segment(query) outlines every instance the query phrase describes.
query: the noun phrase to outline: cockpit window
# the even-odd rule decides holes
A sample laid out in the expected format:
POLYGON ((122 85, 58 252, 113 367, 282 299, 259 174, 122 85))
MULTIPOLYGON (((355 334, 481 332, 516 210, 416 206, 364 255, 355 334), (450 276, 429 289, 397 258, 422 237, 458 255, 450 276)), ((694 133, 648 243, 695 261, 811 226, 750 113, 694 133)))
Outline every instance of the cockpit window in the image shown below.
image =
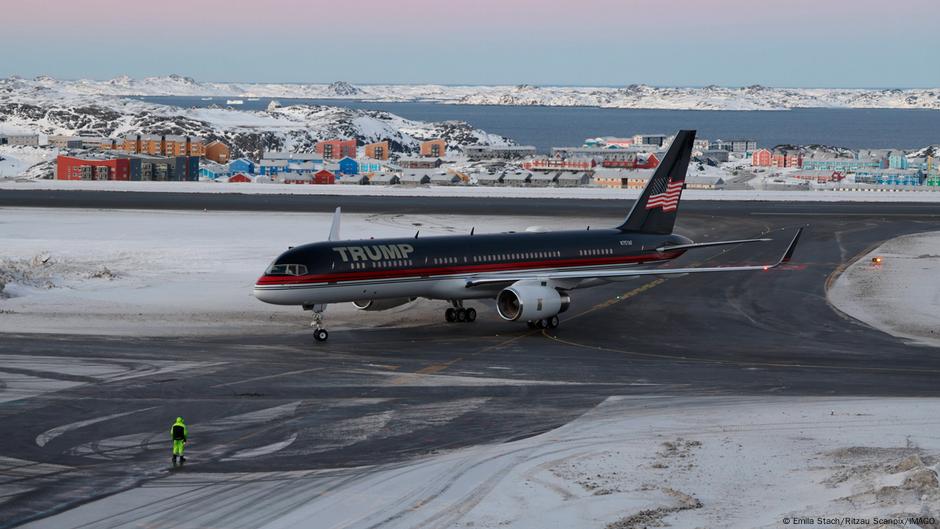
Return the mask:
POLYGON ((281 276, 298 276, 307 274, 307 268, 305 265, 297 264, 272 264, 266 272, 266 275, 281 276))

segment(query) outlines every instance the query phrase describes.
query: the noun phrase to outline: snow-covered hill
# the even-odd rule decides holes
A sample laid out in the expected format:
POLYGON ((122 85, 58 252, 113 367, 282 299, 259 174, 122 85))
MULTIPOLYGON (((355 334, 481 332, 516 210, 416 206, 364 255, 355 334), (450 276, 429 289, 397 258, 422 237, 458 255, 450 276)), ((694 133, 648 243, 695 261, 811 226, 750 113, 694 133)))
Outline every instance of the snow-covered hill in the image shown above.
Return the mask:
MULTIPOLYGON (((263 150, 290 149, 302 152, 312 150, 314 143, 321 139, 341 137, 355 138, 364 143, 388 140, 393 151, 416 152, 419 141, 443 137, 451 150, 463 145, 476 143, 498 145, 512 143, 506 138, 486 132, 459 121, 433 123, 409 120, 387 112, 307 105, 273 107, 266 111, 241 111, 221 108, 187 109, 147 103, 114 95, 140 83, 163 93, 196 92, 203 86, 190 79, 175 76, 142 82, 121 78, 102 83, 88 81, 60 82, 50 78, 39 78, 35 80, 9 79, 0 80, 0 124, 12 130, 27 130, 50 134, 79 134, 114 136, 129 132, 199 135, 210 139, 222 139, 234 148, 236 156, 248 155, 257 158, 263 150)), ((332 94, 355 93, 355 87, 338 83, 328 87, 332 94)))
POLYGON ((640 84, 623 87, 561 87, 524 85, 512 86, 378 85, 352 85, 342 81, 329 84, 253 83, 224 83, 200 82, 188 77, 173 75, 135 79, 125 76, 106 81, 84 80, 58 80, 45 76, 30 80, 11 78, 5 82, 52 89, 76 95, 152 96, 161 95, 188 96, 236 96, 245 97, 365 99, 375 101, 425 101, 481 105, 515 105, 582 106, 620 108, 725 110, 775 110, 795 108, 885 108, 940 109, 940 88, 926 89, 836 89, 776 88, 757 85, 746 87, 725 87, 713 86, 689 88, 654 87, 640 84))

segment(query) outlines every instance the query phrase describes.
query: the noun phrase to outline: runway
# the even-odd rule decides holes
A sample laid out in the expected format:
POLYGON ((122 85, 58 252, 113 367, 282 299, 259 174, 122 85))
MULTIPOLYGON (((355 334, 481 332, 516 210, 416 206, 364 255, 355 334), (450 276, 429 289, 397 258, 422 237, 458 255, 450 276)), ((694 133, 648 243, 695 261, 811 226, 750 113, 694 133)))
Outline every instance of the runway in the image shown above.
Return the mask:
MULTIPOLYGON (((416 329, 388 326, 333 333, 328 344, 315 344, 307 328, 286 335, 148 339, 53 335, 4 335, 0 341, 0 383, 20 396, 0 406, 7 448, 0 460, 0 528, 12 527, 164 476, 169 463, 167 430, 177 414, 186 417, 191 429, 190 462, 184 472, 225 473, 339 469, 392 464, 466 446, 522 439, 566 424, 612 395, 677 395, 685 397, 741 395, 940 396, 940 357, 933 348, 908 344, 844 316, 826 302, 826 284, 841 268, 873 246, 898 235, 940 229, 938 208, 922 204, 683 202, 678 231, 695 239, 748 237, 768 229, 809 225, 791 265, 779 270, 743 274, 650 278, 577 291, 559 329, 546 333, 499 321, 491 309, 472 324, 443 324, 443 317, 416 329)), ((0 191, 0 206, 329 211, 339 203, 346 211, 396 214, 445 212, 479 215, 560 215, 620 218, 626 205, 615 201, 543 200, 480 200, 349 197, 137 194, 0 191)), ((685 255, 677 265, 771 262, 779 256, 786 236, 781 243, 685 255)))

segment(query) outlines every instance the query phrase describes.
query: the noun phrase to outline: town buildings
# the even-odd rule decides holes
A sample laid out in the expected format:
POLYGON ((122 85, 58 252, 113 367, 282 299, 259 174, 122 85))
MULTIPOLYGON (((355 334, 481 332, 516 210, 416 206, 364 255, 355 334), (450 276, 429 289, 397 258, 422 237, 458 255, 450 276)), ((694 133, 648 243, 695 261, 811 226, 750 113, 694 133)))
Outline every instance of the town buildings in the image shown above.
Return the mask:
POLYGON ((397 162, 402 169, 433 169, 441 166, 443 162, 440 158, 408 157, 400 157, 397 162))
POLYGON ((130 160, 126 158, 120 158, 89 154, 72 156, 61 155, 57 157, 56 180, 111 180, 126 181, 130 180, 130 160))
POLYGON ((201 138, 193 136, 173 135, 138 134, 128 134, 120 139, 107 139, 101 149, 122 151, 126 153, 159 156, 192 156, 201 157, 206 155, 205 141, 201 138))
POLYGON ((205 146, 205 158, 220 164, 226 164, 230 162, 231 153, 229 147, 219 140, 214 140, 205 146))
POLYGON ((464 154, 471 160, 497 159, 502 160, 508 160, 521 159, 536 155, 537 149, 533 146, 499 146, 477 145, 470 145, 463 148, 464 154))
POLYGON ((6 133, 4 134, 0 134, 0 145, 23 146, 39 147, 39 134, 19 133, 6 133))
POLYGON ((380 160, 388 160, 389 156, 389 144, 387 140, 379 142, 368 144, 364 146, 364 153, 365 157, 380 160))
POLYGON ((542 157, 524 161, 521 166, 527 170, 538 171, 591 171, 597 164, 595 159, 588 157, 556 158, 542 157))
POLYGON ((421 157, 443 158, 446 154, 446 142, 441 139, 435 139, 433 140, 425 141, 420 144, 419 152, 421 157))
POLYGON ((196 181, 199 176, 200 157, 190 156, 160 157, 141 155, 81 154, 83 155, 61 155, 57 157, 56 170, 56 180, 104 180, 127 181, 196 181))
POLYGON ((324 140, 316 143, 315 148, 316 152, 325 160, 338 160, 344 157, 349 157, 355 159, 357 156, 357 144, 355 139, 332 139, 330 140, 324 140))
POLYGON ((731 152, 744 154, 758 149, 757 141, 752 139, 743 139, 721 140, 720 139, 710 143, 710 150, 723 150, 731 152))
POLYGON ((779 150, 771 151, 767 149, 758 149, 752 152, 751 159, 752 166, 757 167, 796 168, 802 167, 803 156, 801 152, 797 150, 779 150))

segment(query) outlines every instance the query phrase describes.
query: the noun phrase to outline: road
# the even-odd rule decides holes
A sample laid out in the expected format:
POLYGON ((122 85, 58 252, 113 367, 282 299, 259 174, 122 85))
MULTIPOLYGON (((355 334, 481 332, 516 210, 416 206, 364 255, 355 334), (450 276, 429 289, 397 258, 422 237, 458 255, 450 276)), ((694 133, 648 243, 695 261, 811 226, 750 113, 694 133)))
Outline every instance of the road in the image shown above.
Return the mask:
MULTIPOLYGON (((443 319, 405 330, 394 325, 332 333, 328 344, 315 344, 307 328, 285 335, 243 337, 135 339, 85 336, 11 334, 0 337, 2 418, 7 449, 0 460, 0 490, 7 501, 0 505, 0 528, 15 526, 164 476, 169 463, 168 428, 178 414, 187 418, 192 435, 186 472, 217 473, 292 471, 392 464, 470 445, 505 442, 541 433, 569 422, 612 395, 679 395, 683 396, 778 395, 939 396, 940 359, 931 348, 910 345, 844 316, 826 302, 826 285, 842 267, 873 246, 898 235, 940 229, 940 214, 931 205, 684 202, 678 231, 695 239, 746 238, 769 229, 809 225, 792 263, 785 269, 745 274, 646 278, 576 292, 558 330, 543 332, 499 321, 491 309, 472 324, 443 324, 443 319)), ((177 196, 94 193, 77 200, 56 192, 45 198, 0 192, 1 205, 157 208, 330 211, 338 202, 349 211, 392 213, 535 214, 621 217, 626 205, 612 201, 403 199, 267 196, 177 196)), ((722 252, 712 249, 686 254, 680 264, 729 264, 768 262, 778 257, 788 236, 780 234, 777 243, 722 252)))

